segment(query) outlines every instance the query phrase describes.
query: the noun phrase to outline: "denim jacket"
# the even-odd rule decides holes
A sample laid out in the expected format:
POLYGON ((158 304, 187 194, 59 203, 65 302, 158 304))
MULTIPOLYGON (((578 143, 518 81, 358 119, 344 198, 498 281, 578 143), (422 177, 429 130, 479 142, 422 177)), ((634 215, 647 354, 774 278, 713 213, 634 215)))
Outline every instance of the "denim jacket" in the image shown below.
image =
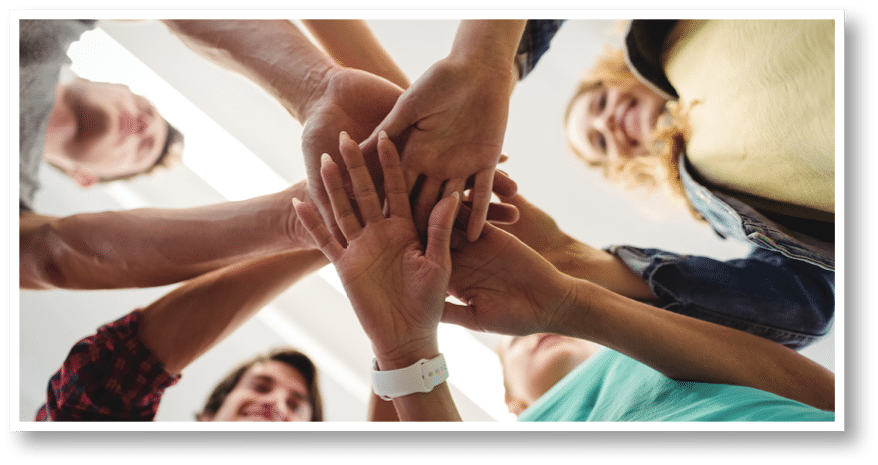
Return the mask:
MULTIPOLYGON (((746 331, 797 349, 805 346, 827 333, 832 323, 835 308, 834 289, 834 243, 811 236, 812 229, 787 227, 770 219, 740 199, 699 184, 684 155, 679 160, 681 177, 688 199, 721 237, 738 239, 756 246, 746 258, 722 261, 704 257, 682 255, 659 250, 619 246, 608 249, 648 283, 658 299, 655 305, 679 313, 746 331)), ((673 97, 676 92, 666 79, 660 65, 661 45, 676 21, 632 21, 626 39, 626 61, 639 79, 673 97)))
POLYGON ((628 246, 613 246, 608 249, 648 284, 657 298, 653 305, 678 313, 745 331, 780 343, 794 349, 805 347, 826 334, 831 326, 835 309, 834 272, 830 267, 820 267, 820 263, 834 264, 833 258, 822 258, 782 232, 771 222, 741 202, 725 203, 718 194, 697 183, 681 168, 687 192, 697 209, 723 237, 732 237, 752 243, 756 246, 746 258, 723 261, 705 257, 678 254, 656 249, 647 249, 628 246))
MULTIPOLYGON (((690 171, 685 156, 680 156, 680 173, 689 200, 721 237, 741 240, 755 245, 748 257, 726 261, 629 246, 614 246, 606 250, 618 257, 647 283, 657 297, 651 304, 671 311, 745 331, 797 349, 808 345, 827 333, 832 325, 835 306, 834 289, 834 244, 792 231, 779 225, 737 198, 712 190, 698 182, 690 171)), ((656 91, 673 99, 677 93, 667 81, 657 60, 663 39, 656 39, 657 35, 668 34, 676 21, 632 21, 626 41, 626 58, 635 75, 656 91)), ((517 56, 523 78, 534 67, 563 21, 541 21, 529 20, 517 56)))

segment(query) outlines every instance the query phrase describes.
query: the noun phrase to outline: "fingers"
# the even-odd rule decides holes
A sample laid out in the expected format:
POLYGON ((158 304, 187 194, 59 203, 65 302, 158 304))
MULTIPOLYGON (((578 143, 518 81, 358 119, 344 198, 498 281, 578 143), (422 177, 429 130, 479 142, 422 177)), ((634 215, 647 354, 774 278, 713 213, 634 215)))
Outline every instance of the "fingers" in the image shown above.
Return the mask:
MULTIPOLYGON (((409 102, 408 96, 411 92, 405 92, 399 98, 394 106, 381 123, 375 128, 370 136, 364 141, 360 145, 364 153, 371 153, 377 147, 379 136, 382 131, 386 133, 390 139, 395 139, 398 137, 411 126, 417 123, 416 117, 413 110, 413 106, 409 102)), ((411 183, 407 186, 411 189, 411 183)))
POLYGON ((446 323, 453 324, 472 330, 482 332, 482 330, 477 323, 476 314, 473 308, 459 305, 449 302, 445 302, 441 322, 446 323))
POLYGON ((467 230, 467 239, 472 242, 478 239, 486 221, 488 208, 491 198, 495 169, 486 169, 476 173, 474 186, 471 192, 471 197, 473 204, 473 211, 470 217, 467 230))
POLYGON ((311 235, 317 245, 324 254, 334 263, 339 259, 344 252, 344 248, 341 245, 329 231, 324 224, 322 219, 310 204, 302 202, 295 197, 292 201, 296 213, 302 224, 311 235))
POLYGON ((429 220, 430 214, 437 202, 442 191, 443 180, 438 180, 434 178, 426 178, 423 182, 414 204, 413 217, 419 234, 423 239, 429 220))
POLYGON ((346 132, 340 132, 339 149, 346 165, 348 173, 351 179, 354 194, 360 213, 365 224, 382 220, 383 218, 381 203, 371 176, 359 146, 350 138, 346 132))
POLYGON ((378 152, 384 174, 385 196, 387 203, 389 216, 393 216, 411 219, 411 208, 409 202, 409 196, 405 178, 401 168, 399 156, 395 146, 389 139, 387 135, 382 131, 379 136, 378 148, 378 152))
POLYGON ((443 197, 450 196, 452 192, 457 192, 462 195, 466 187, 466 178, 454 178, 446 181, 444 189, 443 197))
POLYGON ((352 206, 343 182, 340 168, 331 158, 328 154, 323 154, 321 160, 321 176, 328 194, 335 220, 345 239, 349 241, 359 236, 362 230, 361 224, 352 206))
POLYGON ((492 191, 500 197, 514 197, 517 193, 517 184, 504 172, 500 170, 495 170, 493 181, 492 191))
POLYGON ((450 242, 454 221, 457 215, 460 205, 460 195, 457 191, 437 203, 430 216, 428 230, 428 238, 425 256, 433 262, 447 265, 450 269, 450 242))

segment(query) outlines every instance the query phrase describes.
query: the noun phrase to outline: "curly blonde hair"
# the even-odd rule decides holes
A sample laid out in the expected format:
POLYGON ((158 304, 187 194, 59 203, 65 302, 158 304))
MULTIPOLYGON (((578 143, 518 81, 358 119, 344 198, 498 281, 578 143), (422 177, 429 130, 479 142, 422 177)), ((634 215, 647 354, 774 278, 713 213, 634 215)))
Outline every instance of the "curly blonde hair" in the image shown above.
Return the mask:
MULTIPOLYGON (((608 180, 626 189, 639 188, 650 190, 662 190, 671 198, 685 205, 692 216, 700 220, 704 219, 687 199, 679 171, 679 158, 691 133, 688 116, 690 108, 684 108, 677 102, 669 101, 666 108, 671 118, 661 118, 652 134, 653 142, 649 156, 629 158, 621 157, 606 161, 600 161, 589 158, 578 150, 568 134, 568 143, 573 152, 587 164, 600 169, 608 180)), ((603 54, 598 57, 593 67, 585 72, 565 110, 564 123, 566 127, 575 102, 584 94, 600 88, 611 87, 625 91, 640 83, 628 67, 622 50, 606 46, 603 54)))

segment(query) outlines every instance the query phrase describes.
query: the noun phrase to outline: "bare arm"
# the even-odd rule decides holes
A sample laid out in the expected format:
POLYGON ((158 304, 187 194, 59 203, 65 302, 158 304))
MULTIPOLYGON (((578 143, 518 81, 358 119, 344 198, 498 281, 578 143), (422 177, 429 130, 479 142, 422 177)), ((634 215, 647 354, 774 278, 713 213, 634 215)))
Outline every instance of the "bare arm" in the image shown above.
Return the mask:
POLYGON ((574 283, 576 300, 567 312, 569 319, 561 322, 559 327, 567 328, 565 333, 597 342, 625 354, 646 364, 673 379, 746 386, 766 391, 825 410, 834 410, 834 374, 817 363, 784 346, 748 333, 660 309, 622 297, 585 281, 574 283))
POLYGON ((71 289, 101 289, 158 286, 182 281, 248 258, 288 250, 314 247, 310 237, 301 227, 290 202, 291 198, 306 195, 307 184, 302 182, 280 192, 247 200, 186 209, 142 209, 80 214, 62 218, 29 213, 20 214, 20 287, 28 289, 66 288, 71 289))
POLYGON ((591 340, 627 355, 675 379, 746 386, 763 390, 826 410, 834 409, 834 374, 798 353, 779 344, 744 332, 667 311, 621 296, 593 283, 564 275, 515 238, 489 225, 489 232, 480 240, 453 254, 453 271, 450 286, 453 295, 470 305, 463 307, 447 303, 442 320, 477 330, 523 335, 541 332, 550 332, 591 340))
POLYGON ((561 231, 553 218, 529 202, 519 194, 513 197, 500 197, 503 202, 517 207, 520 216, 517 223, 498 225, 498 227, 512 234, 525 244, 533 249, 563 273, 578 278, 588 280, 629 298, 646 301, 655 299, 655 296, 646 282, 633 272, 616 256, 579 241, 561 231))
POLYGON ((163 20, 165 24, 188 46, 201 55, 222 66, 240 73, 259 85, 282 104, 302 124, 308 118, 309 108, 325 89, 330 75, 338 66, 308 40, 297 27, 287 20, 163 20))
POLYGON ((141 339, 163 363, 168 372, 176 374, 218 342, 222 340, 291 285, 308 274, 326 265, 328 261, 319 250, 285 252, 271 256, 254 259, 218 270, 189 281, 144 309, 138 334, 141 339))
POLYGON ((409 79, 389 55, 363 20, 302 20, 303 24, 331 57, 342 66, 363 70, 382 77, 405 89, 410 85, 409 79))
POLYGON ((400 421, 395 407, 392 401, 385 401, 373 392, 370 395, 367 417, 367 421, 381 422, 382 421, 400 421))

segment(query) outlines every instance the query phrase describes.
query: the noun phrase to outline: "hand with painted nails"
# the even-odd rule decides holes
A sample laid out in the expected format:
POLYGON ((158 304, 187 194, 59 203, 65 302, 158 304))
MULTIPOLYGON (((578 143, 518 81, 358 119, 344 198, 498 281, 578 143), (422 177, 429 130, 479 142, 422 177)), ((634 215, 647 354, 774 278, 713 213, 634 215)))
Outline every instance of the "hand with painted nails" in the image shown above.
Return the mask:
POLYGON ((431 358, 438 354, 437 329, 442 314, 451 268, 449 244, 453 222, 460 205, 458 192, 441 200, 431 212, 427 245, 422 245, 413 221, 405 182, 396 149, 383 132, 377 146, 383 173, 387 210, 386 217, 360 147, 342 132, 339 149, 347 168, 361 220, 357 216, 343 184, 341 168, 326 154, 322 160, 321 175, 327 189, 335 219, 347 242, 346 247, 330 233, 310 204, 293 200, 296 210, 302 222, 322 251, 334 264, 362 326, 372 342, 374 352, 382 367, 404 362, 410 358, 431 358))

